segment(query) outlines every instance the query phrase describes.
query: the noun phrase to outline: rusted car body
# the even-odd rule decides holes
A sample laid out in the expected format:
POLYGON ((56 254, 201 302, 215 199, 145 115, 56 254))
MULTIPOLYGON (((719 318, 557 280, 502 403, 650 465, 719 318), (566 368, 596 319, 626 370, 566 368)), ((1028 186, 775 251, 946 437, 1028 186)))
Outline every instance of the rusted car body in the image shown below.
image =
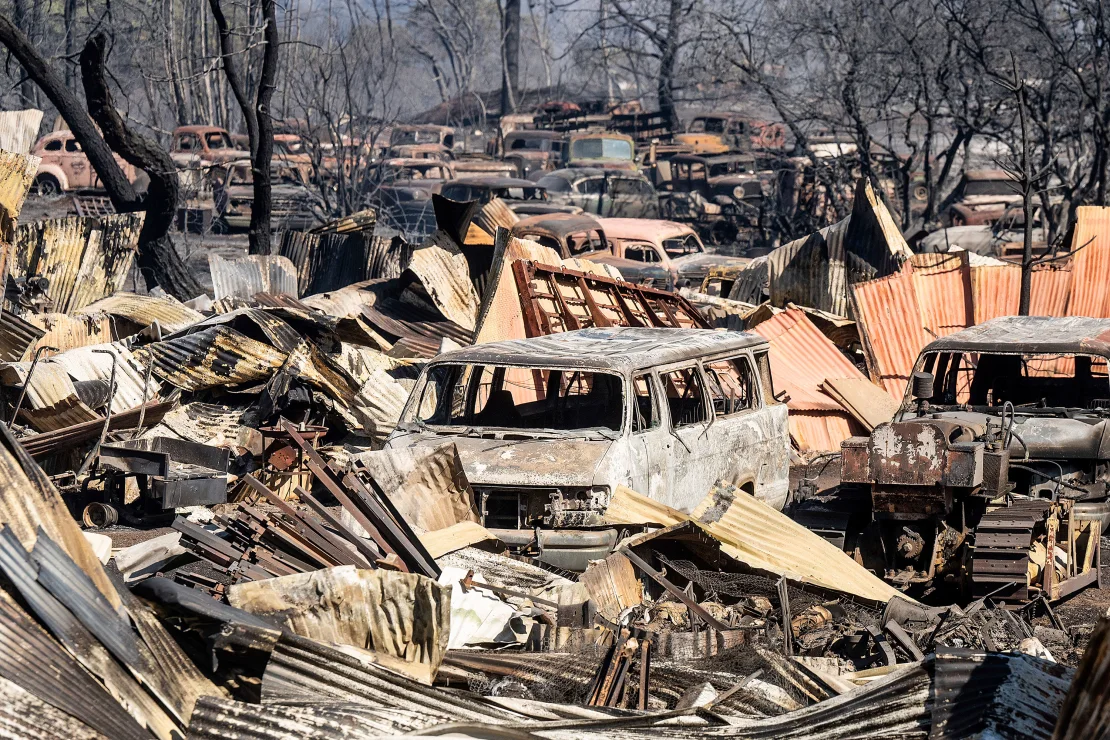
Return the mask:
POLYGON ((692 119, 685 132, 674 137, 676 143, 691 146, 698 154, 721 154, 731 151, 750 151, 756 148, 782 150, 785 146, 785 130, 782 124, 754 120, 734 112, 703 113, 692 119))
POLYGON ((765 340, 752 334, 695 329, 593 328, 528 339, 487 343, 439 355, 423 369, 386 448, 404 448, 455 443, 478 501, 483 525, 496 529, 517 530, 597 526, 615 489, 622 484, 676 509, 689 513, 718 479, 729 482, 776 508, 782 508, 787 493, 789 448, 785 405, 774 400, 765 340))
POLYGON ((392 158, 384 161, 374 167, 366 184, 368 189, 366 196, 367 205, 379 209, 382 223, 410 236, 423 235, 434 231, 435 221, 431 198, 433 194, 440 192, 445 182, 455 179, 455 172, 450 162, 433 159, 392 158))
POLYGON ((171 156, 179 167, 193 168, 198 162, 202 165, 225 164, 248 157, 250 153, 236 146, 227 130, 219 127, 201 125, 179 126, 172 134, 171 156))
POLYGON ((515 164, 519 177, 528 177, 534 173, 557 169, 561 165, 565 145, 564 136, 558 132, 534 129, 513 131, 504 135, 502 160, 515 164))
POLYGON ((484 204, 495 198, 501 198, 510 209, 521 216, 528 215, 575 212, 580 209, 551 202, 546 193, 546 189, 533 181, 516 178, 501 177, 493 175, 461 177, 444 185, 441 190, 443 197, 459 202, 476 201, 484 204))
POLYGON ((950 585, 975 595, 1022 603, 1043 595, 1052 601, 1098 580, 1099 535, 1110 522, 1110 379, 1106 370, 1110 351, 1110 320, 1084 318, 1004 317, 935 340, 923 349, 900 409, 891 422, 878 425, 869 437, 854 437, 842 443, 842 502, 853 501, 869 515, 857 545, 862 562, 907 591, 925 591, 950 585))
MULTIPOLYGON (((325 215, 321 207, 318 195, 310 189, 302 179, 299 170, 275 165, 271 167, 271 225, 275 228, 294 230, 305 230, 324 220, 325 215)), ((216 180, 213 186, 215 203, 221 229, 247 229, 250 224, 254 199, 253 180, 250 160, 241 160, 213 170, 216 180)))
POLYGON ((696 230, 688 224, 662 220, 619 218, 607 218, 599 220, 607 235, 616 256, 635 261, 659 263, 674 274, 676 288, 700 286, 712 268, 738 268, 748 264, 751 260, 707 252, 696 230))
POLYGON ((1020 204, 1021 196, 1018 184, 1004 170, 970 170, 965 172, 953 190, 940 206, 941 222, 945 226, 989 225, 1001 217, 1010 206, 1020 204))
POLYGON ((422 155, 418 158, 437 158, 436 152, 439 158, 450 158, 455 144, 455 131, 450 126, 430 125, 401 125, 393 127, 389 141, 389 156, 396 157, 417 158, 413 156, 418 152, 422 155))
POLYGON ((674 274, 663 264, 627 259, 614 253, 599 220, 585 214, 543 214, 526 217, 513 226, 512 235, 519 238, 531 240, 553 249, 563 258, 579 257, 615 267, 628 282, 645 284, 664 289, 674 289, 674 274))
POLYGON ((550 201, 575 206, 588 213, 607 217, 658 218, 660 208, 658 195, 650 181, 640 173, 621 170, 608 170, 597 168, 565 168, 548 173, 538 180, 539 184, 546 188, 550 201))
POLYGON ((734 154, 711 156, 680 154, 667 160, 666 165, 657 168, 658 187, 665 194, 662 203, 664 216, 673 220, 695 223, 707 241, 714 244, 731 244, 743 235, 753 242, 761 236, 768 193, 772 187, 773 172, 754 156, 734 154))
POLYGON ((635 145, 633 138, 624 134, 603 131, 574 132, 567 136, 563 154, 564 167, 591 167, 636 170, 635 145))
MULTIPOLYGON (((39 194, 49 196, 64 192, 95 189, 101 189, 99 178, 79 144, 69 130, 50 133, 39 139, 30 153, 41 158, 40 164, 34 180, 34 187, 39 194)), ((116 155, 116 160, 131 182, 135 182, 139 171, 116 155)))

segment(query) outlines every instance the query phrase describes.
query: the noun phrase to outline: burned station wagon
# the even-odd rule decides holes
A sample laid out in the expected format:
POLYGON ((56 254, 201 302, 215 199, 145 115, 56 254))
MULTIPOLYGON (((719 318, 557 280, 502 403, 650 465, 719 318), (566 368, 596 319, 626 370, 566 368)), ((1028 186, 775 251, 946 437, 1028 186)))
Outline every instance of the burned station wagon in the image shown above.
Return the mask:
POLYGON ((670 328, 592 328, 541 337, 489 343, 444 353, 428 364, 417 381, 397 429, 385 445, 390 448, 455 443, 477 499, 484 525, 497 529, 564 528, 599 524, 614 489, 622 484, 676 509, 689 512, 719 479, 734 484, 776 508, 783 507, 788 488, 787 409, 772 390, 767 341, 750 333, 670 328))

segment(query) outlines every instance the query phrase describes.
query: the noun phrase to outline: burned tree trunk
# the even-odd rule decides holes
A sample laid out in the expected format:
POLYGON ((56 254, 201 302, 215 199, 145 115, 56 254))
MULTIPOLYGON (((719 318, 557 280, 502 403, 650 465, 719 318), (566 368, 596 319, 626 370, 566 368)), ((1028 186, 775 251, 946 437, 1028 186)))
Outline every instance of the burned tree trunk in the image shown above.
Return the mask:
POLYGON ((203 289, 188 270, 175 250, 168 235, 176 207, 177 175, 171 158, 154 143, 129 131, 113 106, 103 72, 104 35, 100 34, 90 39, 80 57, 90 114, 97 119, 103 133, 96 126, 77 98, 26 37, 5 15, 0 14, 0 41, 20 63, 28 77, 35 82, 57 108, 85 153, 117 211, 124 212, 147 211, 139 239, 139 261, 148 288, 159 286, 181 300, 187 300, 203 293, 203 289), (140 197, 113 155, 113 148, 128 162, 148 172, 152 184, 144 198, 140 197))
POLYGON ((502 70, 501 111, 502 115, 515 111, 518 104, 519 90, 519 60, 520 46, 521 0, 505 0, 503 15, 502 42, 502 70))
POLYGON ((273 128, 270 105, 276 82, 279 46, 275 0, 262 0, 263 35, 265 46, 255 101, 250 100, 242 71, 235 57, 236 53, 233 42, 233 34, 223 10, 220 0, 208 0, 216 24, 220 43, 220 55, 225 76, 244 118, 250 147, 254 196, 249 234, 249 250, 251 254, 271 254, 271 232, 272 192, 270 168, 273 148, 273 128))
POLYGON ((83 84, 89 112, 99 123, 105 142, 129 163, 147 172, 150 182, 144 201, 146 215, 140 235, 139 268, 150 283, 150 278, 184 301, 203 293, 203 289, 179 257, 168 233, 173 224, 179 193, 179 185, 176 167, 170 155, 155 142, 128 129, 114 106, 104 75, 104 55, 106 39, 102 32, 88 39, 80 57, 83 84))

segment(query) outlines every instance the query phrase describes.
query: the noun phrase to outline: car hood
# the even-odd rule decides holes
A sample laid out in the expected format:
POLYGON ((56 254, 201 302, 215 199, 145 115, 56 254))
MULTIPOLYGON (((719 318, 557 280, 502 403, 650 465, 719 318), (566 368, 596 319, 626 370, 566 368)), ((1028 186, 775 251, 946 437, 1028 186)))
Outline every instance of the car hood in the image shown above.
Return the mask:
POLYGON ((427 434, 418 434, 396 438, 390 443, 390 447, 425 446, 437 446, 451 441, 456 445, 468 480, 472 485, 559 487, 588 487, 594 484, 596 471, 601 460, 613 443, 609 440, 560 439, 506 440, 427 434))
POLYGON ((710 253, 696 253, 677 258, 671 258, 672 265, 680 272, 704 272, 715 267, 740 267, 750 263, 750 259, 710 253))

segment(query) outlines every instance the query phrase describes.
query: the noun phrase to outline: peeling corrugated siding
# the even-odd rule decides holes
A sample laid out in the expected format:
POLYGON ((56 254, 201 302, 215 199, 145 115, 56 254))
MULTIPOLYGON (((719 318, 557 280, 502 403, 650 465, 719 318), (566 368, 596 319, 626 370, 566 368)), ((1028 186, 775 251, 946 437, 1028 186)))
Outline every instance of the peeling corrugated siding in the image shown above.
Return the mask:
POLYGON ((468 330, 475 329, 479 300, 469 276, 469 268, 466 259, 443 231, 437 231, 431 237, 428 245, 413 251, 405 269, 420 281, 434 304, 447 319, 468 330))
POLYGON ((929 340, 921 323, 921 313, 914 287, 912 274, 907 270, 892 275, 852 286, 853 307, 863 341, 872 380, 879 382, 895 399, 901 400, 910 374, 918 354, 929 340))
POLYGON ((34 324, 6 311, 0 311, 0 360, 7 362, 19 361, 30 348, 44 335, 44 331, 34 324))
POLYGON ((337 290, 350 284, 366 280, 370 259, 371 235, 362 232, 314 234, 287 231, 282 234, 279 254, 290 259, 295 268, 301 293, 307 295, 337 290))
MULTIPOLYGON (((975 324, 1002 316, 1017 315, 1020 302, 1021 267, 1016 265, 1004 264, 984 266, 971 265, 971 278, 975 324)), ((1065 267, 1045 266, 1032 272, 1030 315, 1061 317, 1065 315, 1072 283, 1072 269, 1065 267)))
POLYGON ((1110 282, 1110 207, 1082 206, 1077 209, 1075 229, 1071 248, 1074 254, 1072 260, 1073 284, 1067 308, 1067 315, 1100 318, 1110 317, 1110 291, 1106 290, 1110 282))
POLYGON ((35 348, 39 346, 51 346, 62 352, 75 348, 111 342, 113 338, 110 318, 102 314, 71 315, 56 313, 27 315, 27 321, 46 333, 33 343, 19 359, 26 361, 31 360, 35 348))
POLYGON ((970 267, 967 251, 962 251, 945 254, 917 254, 912 257, 914 287, 921 312, 922 325, 931 338, 947 335, 971 325, 974 320, 970 267))
POLYGON ((16 154, 27 155, 39 137, 39 130, 43 115, 43 111, 32 108, 18 111, 0 111, 0 150, 16 154))
POLYGON ((494 198, 479 210, 472 222, 493 237, 498 228, 510 229, 521 220, 500 198, 494 198))
POLYGON ((235 298, 248 299, 258 293, 283 294, 298 297, 298 279, 296 267, 288 257, 273 255, 250 255, 239 258, 227 259, 216 253, 210 253, 208 258, 213 287, 214 299, 218 301, 225 298, 235 298))
POLYGON ((145 363, 153 356, 155 362, 154 373, 169 383, 183 389, 193 391, 211 387, 268 379, 285 361, 286 355, 270 346, 257 341, 225 326, 216 326, 192 334, 161 342, 153 343, 136 351, 136 355, 145 363))
POLYGON ((97 219, 74 217, 35 222, 17 229, 11 266, 12 274, 19 277, 42 276, 49 278, 48 294, 54 300, 54 310, 61 313, 70 313, 117 291, 122 287, 133 260, 143 219, 143 214, 120 214, 97 219))
POLYGON ((78 314, 89 316, 104 314, 125 318, 143 327, 148 327, 157 320, 164 334, 171 333, 203 320, 204 316, 199 312, 168 296, 152 296, 121 292, 106 297, 84 307, 78 314))

